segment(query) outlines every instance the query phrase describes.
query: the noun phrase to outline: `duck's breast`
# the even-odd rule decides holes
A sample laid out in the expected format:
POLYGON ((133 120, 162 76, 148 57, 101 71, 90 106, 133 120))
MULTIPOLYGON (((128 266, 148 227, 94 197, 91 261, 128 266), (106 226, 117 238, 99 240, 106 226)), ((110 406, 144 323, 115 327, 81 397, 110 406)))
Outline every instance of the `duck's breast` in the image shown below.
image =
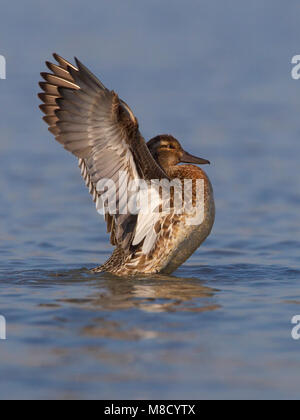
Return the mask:
MULTIPOLYGON (((172 238, 172 242, 169 247, 170 252, 164 263, 164 267, 162 268, 162 272, 169 274, 175 271, 180 266, 193 254, 209 235, 213 226, 215 218, 215 205, 212 185, 204 171, 197 167, 193 167, 194 168, 193 178, 202 179, 204 180, 204 216, 201 223, 197 225, 192 225, 189 223, 190 219, 190 215, 185 214, 181 216, 179 225, 177 226, 176 233, 172 238)), ((203 206, 203 200, 200 201, 199 205, 203 206)), ((196 209, 195 211, 201 212, 201 209, 196 209)))

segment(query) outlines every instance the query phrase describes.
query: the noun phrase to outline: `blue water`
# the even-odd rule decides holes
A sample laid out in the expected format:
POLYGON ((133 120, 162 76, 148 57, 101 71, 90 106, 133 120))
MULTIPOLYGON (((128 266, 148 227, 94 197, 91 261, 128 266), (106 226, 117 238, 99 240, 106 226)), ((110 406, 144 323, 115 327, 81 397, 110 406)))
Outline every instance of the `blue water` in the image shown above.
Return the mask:
POLYGON ((7 319, 7 341, 0 341, 0 398, 194 398, 299 398, 300 342, 291 338, 291 318, 300 312, 300 211, 300 184, 299 167, 300 145, 300 82, 291 78, 291 57, 300 53, 299 2, 273 0, 242 2, 237 0, 200 2, 185 1, 151 2, 54 1, 46 3, 31 0, 21 3, 14 0, 0 9, 0 53, 7 59, 7 80, 0 80, 0 192, 0 313, 7 319), (159 133, 173 133, 189 151, 213 161, 207 172, 214 186, 217 210, 216 224, 210 238, 174 275, 132 279, 118 278, 105 274, 93 275, 87 269, 102 263, 111 253, 105 225, 97 213, 82 181, 75 160, 56 143, 41 120, 37 98, 39 74, 54 50, 69 59, 76 55, 133 107, 145 137, 150 138, 159 133))

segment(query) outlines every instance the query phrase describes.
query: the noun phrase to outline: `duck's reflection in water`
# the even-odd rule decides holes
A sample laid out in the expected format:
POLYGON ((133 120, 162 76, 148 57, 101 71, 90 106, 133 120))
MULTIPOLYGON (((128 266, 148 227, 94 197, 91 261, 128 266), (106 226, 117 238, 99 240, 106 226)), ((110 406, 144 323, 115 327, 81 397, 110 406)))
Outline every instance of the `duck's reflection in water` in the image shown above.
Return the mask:
MULTIPOLYGON (((164 335, 170 335, 172 328, 166 333, 171 324, 174 326, 175 321, 172 317, 162 318, 158 329, 157 318, 155 323, 147 322, 148 327, 145 328, 146 313, 154 313, 199 313, 216 310, 220 308, 216 301, 215 296, 218 290, 206 286, 197 278, 184 278, 160 275, 134 278, 120 278, 108 274, 88 276, 88 293, 78 298, 63 299, 59 301, 90 311, 95 312, 96 316, 88 317, 88 325, 85 325, 81 331, 84 335, 129 340, 149 339, 164 335)), ((180 320, 176 317, 176 323, 180 325, 180 320)))
POLYGON ((203 283, 197 279, 191 278, 184 278, 160 275, 148 277, 141 277, 133 279, 128 278, 117 279, 119 278, 106 277, 104 282, 99 285, 104 292, 94 295, 93 305, 107 309, 113 309, 137 308, 143 311, 152 312, 176 312, 180 311, 201 312, 214 310, 220 307, 211 301, 217 290, 203 285, 203 283))

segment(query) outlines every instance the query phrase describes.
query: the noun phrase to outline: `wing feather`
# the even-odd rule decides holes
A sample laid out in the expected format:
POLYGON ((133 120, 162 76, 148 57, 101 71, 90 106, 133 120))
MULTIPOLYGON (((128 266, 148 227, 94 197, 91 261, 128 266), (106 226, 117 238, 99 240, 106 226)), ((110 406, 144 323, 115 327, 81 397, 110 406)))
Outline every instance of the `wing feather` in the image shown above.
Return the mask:
MULTIPOLYGON (((57 64, 46 62, 47 67, 52 73, 41 72, 44 81, 39 83, 43 92, 38 95, 43 103, 40 107, 45 116, 44 121, 49 125, 49 129, 64 147, 78 158, 82 176, 95 202, 101 198, 102 192, 97 190, 97 185, 100 180, 108 178, 114 181, 117 188, 117 201, 123 206, 124 195, 123 189, 130 181, 142 178, 146 180, 167 178, 166 174, 153 158, 143 138, 140 133, 137 120, 132 111, 126 103, 120 99, 116 93, 107 89, 79 60, 75 58, 76 66, 54 53, 57 64), (127 177, 119 182, 119 172, 125 173, 127 177)), ((140 245, 150 231, 146 227, 141 230, 141 217, 138 225, 138 215, 117 213, 113 215, 105 214, 108 232, 111 233, 111 243, 128 251, 131 247, 140 245), (138 235, 135 234, 138 226, 138 235)), ((112 190, 107 192, 112 195, 112 190)))

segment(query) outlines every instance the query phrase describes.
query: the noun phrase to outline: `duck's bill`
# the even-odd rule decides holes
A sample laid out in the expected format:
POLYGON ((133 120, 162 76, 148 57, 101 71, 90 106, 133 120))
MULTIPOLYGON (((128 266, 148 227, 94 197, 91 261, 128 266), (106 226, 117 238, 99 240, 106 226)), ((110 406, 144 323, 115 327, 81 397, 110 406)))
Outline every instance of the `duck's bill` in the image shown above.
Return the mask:
POLYGON ((182 163, 186 163, 203 164, 210 164, 210 161, 202 158, 197 157, 192 155, 187 152, 184 151, 182 156, 181 161, 182 163))

